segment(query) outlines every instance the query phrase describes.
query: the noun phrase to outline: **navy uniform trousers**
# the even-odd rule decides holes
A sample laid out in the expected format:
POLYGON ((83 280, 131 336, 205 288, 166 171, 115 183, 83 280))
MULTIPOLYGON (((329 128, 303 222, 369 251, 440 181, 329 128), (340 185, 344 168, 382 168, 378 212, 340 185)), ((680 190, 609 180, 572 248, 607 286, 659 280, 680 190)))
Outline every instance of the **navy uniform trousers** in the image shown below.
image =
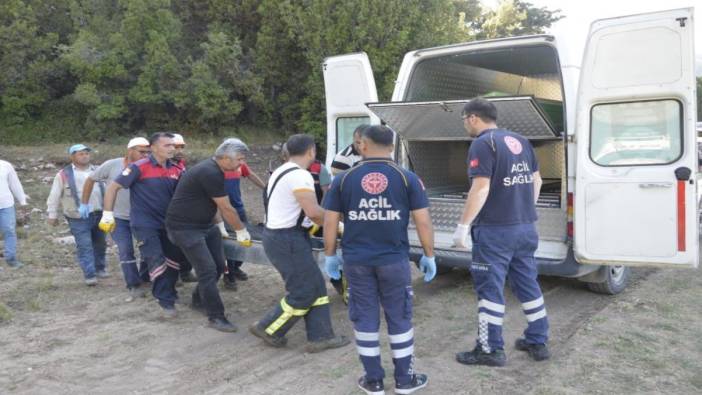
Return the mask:
POLYGON ((271 336, 283 337, 299 319, 304 317, 308 341, 312 342, 330 339, 334 337, 331 321, 329 301, 326 291, 325 281, 312 253, 312 246, 307 231, 299 227, 283 229, 265 229, 263 233, 263 243, 265 254, 283 278, 287 293, 285 297, 259 321, 258 326, 271 336))
POLYGON ((537 279, 538 274, 534 254, 538 246, 538 235, 534 224, 518 224, 516 225, 496 226, 476 225, 471 228, 471 234, 473 245, 473 259, 470 269, 478 300, 478 337, 477 342, 485 352, 504 348, 502 333, 503 318, 505 312, 504 291, 505 279, 508 278, 513 292, 521 303, 528 324, 524 334, 527 344, 546 344, 548 337, 548 323, 544 301, 537 279))
POLYGON ((381 364, 379 337, 380 317, 380 307, 382 306, 387 324, 393 362, 395 367, 394 376, 397 384, 405 384, 412 380, 414 355, 414 340, 412 322, 412 301, 413 295, 409 262, 405 261, 394 264, 374 266, 344 263, 344 270, 349 286, 349 316, 354 326, 354 332, 358 353, 365 370, 365 376, 368 381, 382 380, 385 374, 381 364))

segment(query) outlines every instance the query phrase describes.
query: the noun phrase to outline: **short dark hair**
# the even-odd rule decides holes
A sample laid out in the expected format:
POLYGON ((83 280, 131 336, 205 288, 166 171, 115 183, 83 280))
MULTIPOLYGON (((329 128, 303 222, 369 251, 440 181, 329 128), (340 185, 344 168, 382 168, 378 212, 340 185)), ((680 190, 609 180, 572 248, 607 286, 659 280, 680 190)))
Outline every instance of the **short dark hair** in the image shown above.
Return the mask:
POLYGON ((370 126, 364 129, 361 136, 370 140, 375 144, 380 146, 387 147, 392 145, 394 141, 394 133, 389 127, 382 125, 373 125, 375 126, 370 126))
POLYGON ((173 134, 169 132, 156 132, 151 135, 149 139, 149 143, 150 145, 154 145, 159 139, 164 138, 174 138, 173 134))
POLYGON ((315 142, 313 137, 309 135, 305 134, 295 134, 288 139, 286 143, 287 150, 290 157, 303 155, 311 148, 315 146, 315 142))
POLYGON ((362 135, 364 130, 371 126, 368 124, 362 124, 358 126, 357 126, 354 131, 353 133, 354 137, 356 135, 362 135))
POLYGON ((497 122, 497 109, 494 104, 483 98, 479 97, 469 101, 469 102, 465 104, 462 112, 462 116, 470 116, 472 113, 480 118, 485 122, 497 122))

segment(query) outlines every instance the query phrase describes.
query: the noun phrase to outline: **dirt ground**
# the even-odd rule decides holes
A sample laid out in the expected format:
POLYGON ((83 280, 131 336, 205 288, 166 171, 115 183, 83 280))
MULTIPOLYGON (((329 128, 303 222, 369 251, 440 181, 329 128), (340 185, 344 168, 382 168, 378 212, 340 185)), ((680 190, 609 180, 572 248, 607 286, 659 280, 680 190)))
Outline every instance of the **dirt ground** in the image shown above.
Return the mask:
MULTIPOLYGON (((229 318, 241 327, 238 333, 224 334, 205 327, 206 318, 188 308, 192 283, 180 287, 179 317, 170 323, 159 320, 157 303, 150 297, 128 303, 114 247, 108 252, 111 277, 92 289, 85 286, 74 258, 74 246, 56 244, 51 240, 69 235, 65 223, 54 229, 45 225, 45 200, 60 154, 47 155, 41 160, 25 160, 38 148, 0 148, 0 158, 13 161, 32 200, 27 210, 28 224, 19 229, 20 256, 26 267, 15 271, 6 266, 0 271, 0 394, 126 394, 358 394, 354 381, 363 373, 353 345, 315 355, 304 353, 305 338, 302 322, 291 331, 287 349, 269 349, 244 329, 283 296, 283 283, 271 266, 243 265, 250 277, 236 292, 221 290, 229 318)), ((535 364, 511 345, 526 323, 517 300, 509 291, 504 329, 508 365, 503 368, 467 367, 454 362, 455 353, 472 347, 477 322, 476 301, 467 271, 455 270, 425 285, 416 270, 414 280, 415 298, 416 370, 429 374, 429 384, 422 394, 515 394, 646 393, 697 394, 702 392, 702 273, 698 270, 664 270, 638 269, 630 286, 619 296, 594 295, 579 281, 556 278, 541 278, 551 326, 551 360, 535 364)), ((353 332, 341 300, 330 287, 335 331, 352 337, 353 332)), ((255 148, 248 162, 259 174, 266 175, 268 160, 276 154, 268 145, 255 148)), ((243 182, 246 205, 254 220, 261 217, 260 193, 252 183, 243 182)), ((392 387, 392 366, 386 337, 381 348, 387 374, 386 387, 392 387)), ((100 160, 116 150, 105 149, 100 160)))

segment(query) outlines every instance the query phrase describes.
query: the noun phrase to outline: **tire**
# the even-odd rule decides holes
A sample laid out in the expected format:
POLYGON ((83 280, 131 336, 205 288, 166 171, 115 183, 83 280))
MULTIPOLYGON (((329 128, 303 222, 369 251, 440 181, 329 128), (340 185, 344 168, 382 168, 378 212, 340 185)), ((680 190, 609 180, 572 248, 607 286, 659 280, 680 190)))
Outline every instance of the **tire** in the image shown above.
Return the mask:
POLYGON ((631 271, 629 267, 625 266, 604 266, 605 274, 605 281, 597 283, 587 283, 588 288, 595 293, 610 295, 615 295, 620 293, 627 287, 630 277, 631 271))

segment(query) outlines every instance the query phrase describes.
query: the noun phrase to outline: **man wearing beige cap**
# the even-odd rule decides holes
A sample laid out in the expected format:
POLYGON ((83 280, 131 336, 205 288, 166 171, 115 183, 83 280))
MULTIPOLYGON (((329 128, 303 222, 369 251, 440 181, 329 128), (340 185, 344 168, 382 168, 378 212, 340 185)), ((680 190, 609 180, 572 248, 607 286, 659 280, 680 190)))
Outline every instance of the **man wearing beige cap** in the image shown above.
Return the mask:
MULTIPOLYGON (((113 212, 116 224, 112 237, 118 248, 120 264, 129 294, 127 301, 131 301, 136 298, 145 296, 145 292, 141 287, 141 281, 137 267, 129 218, 130 208, 130 198, 128 189, 121 189, 117 194, 113 212)), ((128 165, 148 156, 150 150, 148 140, 142 137, 137 137, 130 140, 127 146, 126 156, 112 159, 105 162, 91 173, 86 180, 83 189, 80 208, 81 215, 84 219, 91 209, 89 201, 95 182, 101 182, 108 183, 121 174, 128 165)))

